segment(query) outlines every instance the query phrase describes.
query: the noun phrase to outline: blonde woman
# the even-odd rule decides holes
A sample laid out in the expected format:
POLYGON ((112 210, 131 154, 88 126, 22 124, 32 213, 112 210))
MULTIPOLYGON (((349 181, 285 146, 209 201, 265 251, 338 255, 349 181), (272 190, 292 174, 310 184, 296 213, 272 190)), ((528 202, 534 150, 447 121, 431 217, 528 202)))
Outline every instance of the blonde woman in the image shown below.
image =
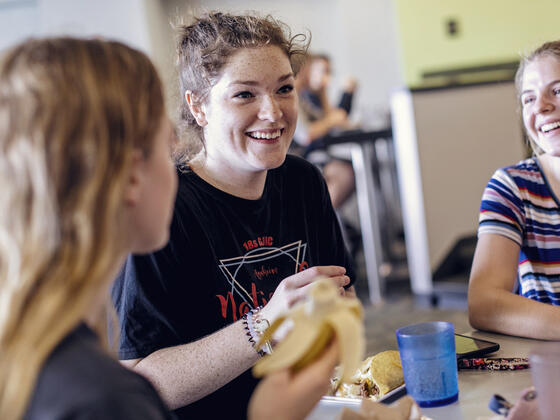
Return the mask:
MULTIPOLYGON (((113 42, 60 38, 28 41, 8 50, 0 64, 0 419, 163 419, 172 417, 149 382, 111 358, 99 340, 105 335, 95 327, 106 323, 105 302, 111 282, 129 252, 148 252, 161 247, 167 242, 177 183, 175 168, 169 157, 169 150, 174 141, 174 131, 165 114, 161 84, 153 66, 145 55, 122 44, 113 42)), ((327 386, 327 378, 336 360, 336 351, 331 349, 319 362, 301 374, 295 376, 282 372, 264 381, 251 407, 252 418, 263 418, 271 412, 282 418, 303 418, 327 386)))
POLYGON ((560 341, 560 200, 560 90, 560 40, 545 43, 522 59, 516 77, 516 85, 525 129, 534 152, 534 156, 511 166, 497 170, 483 194, 479 221, 478 242, 474 258, 469 287, 469 319, 473 327, 517 336, 560 341))

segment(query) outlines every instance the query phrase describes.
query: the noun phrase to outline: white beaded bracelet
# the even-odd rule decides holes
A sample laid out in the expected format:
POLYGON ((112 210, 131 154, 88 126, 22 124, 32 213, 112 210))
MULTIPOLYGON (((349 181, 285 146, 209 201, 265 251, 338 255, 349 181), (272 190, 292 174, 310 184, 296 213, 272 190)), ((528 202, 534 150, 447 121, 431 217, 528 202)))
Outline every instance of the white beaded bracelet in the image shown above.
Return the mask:
POLYGON ((272 354, 272 347, 269 341, 267 341, 259 348, 256 346, 264 332, 270 325, 269 321, 262 317, 260 313, 262 307, 258 307, 250 310, 243 317, 249 341, 262 358, 265 354, 272 354))

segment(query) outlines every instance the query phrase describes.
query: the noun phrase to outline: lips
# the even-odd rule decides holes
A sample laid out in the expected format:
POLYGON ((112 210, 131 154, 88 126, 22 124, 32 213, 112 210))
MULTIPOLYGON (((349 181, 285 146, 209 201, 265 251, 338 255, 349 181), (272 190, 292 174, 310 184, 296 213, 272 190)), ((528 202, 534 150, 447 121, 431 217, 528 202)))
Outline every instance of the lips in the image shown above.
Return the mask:
POLYGON ((276 140, 282 135, 283 129, 268 129, 266 130, 257 130, 246 132, 246 135, 254 139, 259 140, 276 140))

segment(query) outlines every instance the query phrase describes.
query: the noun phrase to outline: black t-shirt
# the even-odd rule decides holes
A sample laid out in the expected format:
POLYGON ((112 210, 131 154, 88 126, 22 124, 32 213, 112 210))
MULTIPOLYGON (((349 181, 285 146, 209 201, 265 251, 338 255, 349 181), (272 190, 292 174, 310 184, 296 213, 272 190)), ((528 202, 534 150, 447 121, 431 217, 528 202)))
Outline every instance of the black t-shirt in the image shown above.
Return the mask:
MULTIPOLYGON (((326 185, 318 169, 301 158, 288 155, 284 164, 268 173, 263 195, 259 200, 248 200, 233 196, 215 188, 190 171, 179 173, 179 185, 169 243, 163 250, 149 255, 129 257, 113 288, 113 296, 121 326, 119 353, 121 359, 143 358, 159 349, 191 342, 213 333, 239 319, 250 309, 267 303, 281 280, 311 266, 322 265, 338 265, 346 267, 352 282, 354 277, 326 185)), ((248 401, 256 383, 249 370, 216 392, 192 404, 176 411, 180 418, 245 418, 248 401)))
POLYGON ((25 416, 24 420, 60 420, 115 419, 162 420, 175 418, 166 408, 151 384, 141 376, 121 366, 119 362, 111 358, 101 347, 94 333, 82 323, 59 344, 47 359, 40 373, 25 416))

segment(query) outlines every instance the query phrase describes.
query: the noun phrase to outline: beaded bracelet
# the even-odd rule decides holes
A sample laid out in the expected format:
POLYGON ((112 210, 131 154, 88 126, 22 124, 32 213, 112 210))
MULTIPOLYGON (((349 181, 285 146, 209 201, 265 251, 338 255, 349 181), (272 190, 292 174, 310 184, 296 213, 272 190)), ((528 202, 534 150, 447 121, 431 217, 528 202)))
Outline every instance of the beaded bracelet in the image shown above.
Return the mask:
POLYGON ((249 341, 253 347, 261 357, 267 354, 272 354, 272 348, 269 341, 267 341, 259 348, 257 344, 264 332, 270 325, 267 319, 260 316, 260 311, 263 307, 257 307, 247 312, 243 317, 243 321, 247 336, 249 341))

